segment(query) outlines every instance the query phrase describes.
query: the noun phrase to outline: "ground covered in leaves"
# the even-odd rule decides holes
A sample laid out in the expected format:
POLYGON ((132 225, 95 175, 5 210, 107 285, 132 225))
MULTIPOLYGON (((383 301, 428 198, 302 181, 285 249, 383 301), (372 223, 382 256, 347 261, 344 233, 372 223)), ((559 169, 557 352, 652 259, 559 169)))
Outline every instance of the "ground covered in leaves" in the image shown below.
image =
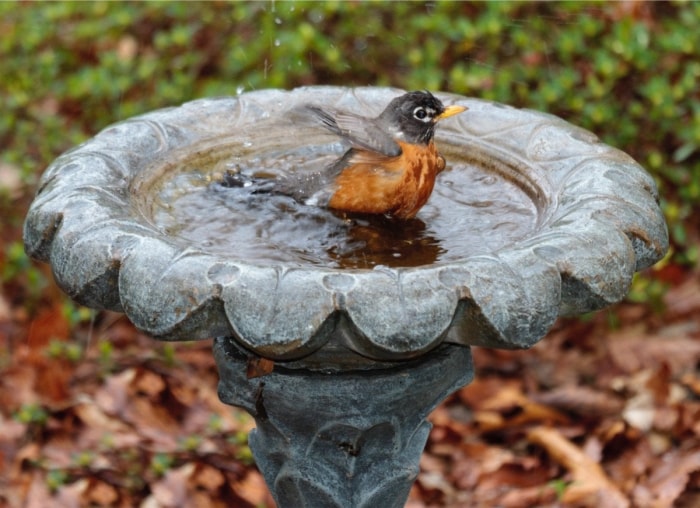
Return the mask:
MULTIPOLYGON (((562 321, 533 350, 509 352, 475 348, 476 380, 441 405, 430 417, 434 425, 408 507, 525 507, 540 506, 643 507, 700 506, 700 274, 695 273, 676 282, 666 294, 663 314, 639 304, 624 304, 581 320, 562 321)), ((3 299, 0 326, 8 345, 0 373, 0 506, 270 507, 275 506, 251 457, 246 435, 255 424, 246 413, 220 403, 216 393, 217 375, 209 343, 161 344, 139 333, 120 314, 85 314, 77 326, 63 306, 45 307, 31 320, 23 310, 3 299)))

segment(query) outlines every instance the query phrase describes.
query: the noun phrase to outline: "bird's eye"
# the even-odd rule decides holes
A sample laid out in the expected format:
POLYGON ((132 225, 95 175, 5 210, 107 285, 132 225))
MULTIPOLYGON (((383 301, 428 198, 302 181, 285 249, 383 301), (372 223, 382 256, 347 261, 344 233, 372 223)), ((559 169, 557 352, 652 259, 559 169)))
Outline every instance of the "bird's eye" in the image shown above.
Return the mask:
POLYGON ((414 117, 420 120, 424 120, 427 116, 427 114, 426 110, 422 107, 418 107, 414 109, 413 113, 414 117))

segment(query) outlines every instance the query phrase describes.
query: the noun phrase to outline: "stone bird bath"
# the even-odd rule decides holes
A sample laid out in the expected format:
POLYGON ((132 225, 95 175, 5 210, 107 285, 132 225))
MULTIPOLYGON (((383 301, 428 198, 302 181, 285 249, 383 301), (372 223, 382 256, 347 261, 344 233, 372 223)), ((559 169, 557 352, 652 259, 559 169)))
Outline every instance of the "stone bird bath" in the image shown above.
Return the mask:
POLYGON ((279 196, 257 194, 245 188, 226 188, 216 183, 227 170, 255 174, 319 169, 345 149, 330 134, 297 118, 297 105, 312 103, 375 115, 401 90, 381 88, 308 87, 290 91, 268 90, 228 98, 202 99, 117 123, 57 159, 45 172, 25 223, 25 249, 34 258, 51 264, 57 285, 81 305, 125 313, 136 326, 159 340, 181 341, 215 337, 214 353, 220 374, 219 394, 223 402, 245 408, 257 421, 249 442, 258 465, 280 507, 399 507, 406 502, 430 428, 425 417, 449 394, 472 380, 471 346, 529 348, 544 336, 557 317, 600 309, 625 297, 634 273, 655 263, 667 251, 667 233, 653 179, 625 153, 600 143, 594 135, 549 115, 449 94, 436 94, 446 103, 468 105, 469 111, 439 125, 435 141, 448 163, 427 206, 410 222, 344 217, 279 196))

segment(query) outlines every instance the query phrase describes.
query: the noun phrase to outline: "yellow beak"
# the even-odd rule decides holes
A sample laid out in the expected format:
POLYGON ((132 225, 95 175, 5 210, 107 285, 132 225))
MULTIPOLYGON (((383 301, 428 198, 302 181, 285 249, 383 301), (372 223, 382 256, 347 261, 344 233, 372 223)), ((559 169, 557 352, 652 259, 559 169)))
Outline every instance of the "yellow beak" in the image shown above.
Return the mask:
POLYGON ((453 116, 462 112, 468 109, 467 107, 456 105, 451 105, 446 107, 444 111, 439 115, 435 117, 435 121, 437 121, 453 116))

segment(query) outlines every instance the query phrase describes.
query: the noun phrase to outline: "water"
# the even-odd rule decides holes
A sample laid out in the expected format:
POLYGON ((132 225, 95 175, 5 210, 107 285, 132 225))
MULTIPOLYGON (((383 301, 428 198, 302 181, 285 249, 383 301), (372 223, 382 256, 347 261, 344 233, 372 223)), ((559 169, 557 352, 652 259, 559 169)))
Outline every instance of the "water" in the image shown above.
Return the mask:
MULTIPOLYGON (((289 196, 255 192, 257 184, 241 187, 226 187, 220 184, 225 171, 232 170, 264 182, 293 171, 318 171, 343 154, 341 145, 328 144, 289 150, 272 150, 262 154, 242 151, 218 154, 214 159, 203 161, 183 159, 178 167, 169 169, 153 187, 146 211, 149 222, 181 244, 195 247, 207 252, 259 264, 283 263, 296 266, 316 266, 342 268, 370 268, 380 265, 407 267, 456 261, 471 256, 493 252, 526 237, 537 227, 538 209, 532 199, 518 185, 494 172, 460 159, 455 149, 449 150, 447 169, 439 175, 431 198, 414 220, 401 220, 378 216, 353 216, 299 203, 289 196)), ((255 149, 243 142, 239 147, 255 149)))

